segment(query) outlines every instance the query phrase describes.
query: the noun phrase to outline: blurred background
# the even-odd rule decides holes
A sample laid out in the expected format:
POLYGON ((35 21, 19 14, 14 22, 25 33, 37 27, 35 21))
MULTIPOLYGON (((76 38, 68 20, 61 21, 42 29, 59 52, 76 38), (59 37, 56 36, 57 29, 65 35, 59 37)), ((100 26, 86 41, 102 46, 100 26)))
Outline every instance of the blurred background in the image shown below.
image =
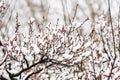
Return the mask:
MULTIPOLYGON (((95 17, 97 17, 102 14, 107 15, 108 13, 108 0, 1 0, 0 3, 0 40, 4 41, 9 40, 9 39, 15 32, 16 27, 17 23, 19 24, 19 28, 18 32, 22 33, 26 36, 29 32, 29 26, 28 26, 29 21, 34 21, 33 28, 36 34, 37 33, 45 29, 44 28, 44 27, 50 24, 54 27, 56 25, 60 27, 65 26, 67 26, 73 23, 80 23, 86 19, 87 18, 91 19, 86 23, 83 26, 85 30, 84 31, 88 32, 95 20, 95 17)), ((116 19, 119 11, 120 1, 120 0, 110 0, 110 4, 111 8, 112 17, 116 17, 116 19)))

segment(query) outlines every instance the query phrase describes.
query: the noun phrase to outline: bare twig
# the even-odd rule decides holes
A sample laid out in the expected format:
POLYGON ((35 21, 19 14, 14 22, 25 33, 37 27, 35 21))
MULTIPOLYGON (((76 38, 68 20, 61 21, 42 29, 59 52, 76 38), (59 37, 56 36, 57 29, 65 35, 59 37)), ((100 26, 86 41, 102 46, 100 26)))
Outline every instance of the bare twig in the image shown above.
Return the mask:
POLYGON ((102 26, 100 29, 101 33, 100 31, 101 40, 103 44, 103 48, 105 49, 103 49, 106 54, 107 54, 109 61, 111 60, 111 59, 107 50, 105 46, 105 41, 104 41, 102 33, 103 31, 102 26))
POLYGON ((20 24, 18 20, 18 13, 16 13, 16 25, 15 30, 16 28, 15 33, 17 33, 18 32, 20 24))
POLYGON ((71 31, 71 27, 70 29, 67 36, 71 34, 73 32, 77 30, 81 27, 82 27, 85 22, 89 20, 89 18, 87 18, 81 23, 82 24, 78 26, 78 27, 71 31))
POLYGON ((96 71, 95 68, 95 63, 93 55, 93 51, 91 55, 92 57, 92 63, 93 71, 94 75, 93 75, 95 79, 96 80, 97 80, 96 74, 95 71, 96 71))
POLYGON ((118 48, 119 52, 120 55, 120 7, 119 5, 119 9, 118 18, 118 32, 119 44, 118 48))
POLYGON ((110 0, 108 0, 108 8, 109 12, 110 24, 112 32, 113 45, 114 49, 114 59, 112 65, 111 63, 111 68, 108 78, 108 80, 110 80, 111 74, 116 60, 117 54, 116 56, 116 51, 115 38, 113 25, 111 13, 110 0))
POLYGON ((63 10, 63 14, 64 20, 65 25, 67 25, 67 19, 65 11, 65 6, 63 0, 61 0, 63 10))
POLYGON ((78 7, 78 5, 77 3, 75 10, 75 12, 73 18, 73 23, 76 16, 78 7))

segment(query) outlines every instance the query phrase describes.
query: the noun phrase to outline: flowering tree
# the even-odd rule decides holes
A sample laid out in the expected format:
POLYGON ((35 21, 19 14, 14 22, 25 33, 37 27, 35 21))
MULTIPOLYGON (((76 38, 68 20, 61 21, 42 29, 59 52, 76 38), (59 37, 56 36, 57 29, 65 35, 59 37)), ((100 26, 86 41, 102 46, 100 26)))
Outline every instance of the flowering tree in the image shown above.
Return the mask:
POLYGON ((2 44, 3 46, 3 54, 1 58, 0 69, 2 79, 4 77, 7 79, 15 80, 18 79, 24 80, 31 79, 53 79, 53 78, 58 80, 61 79, 82 79, 91 80, 96 79, 100 80, 109 78, 110 79, 115 79, 119 78, 119 48, 118 28, 115 23, 114 25, 115 25, 113 29, 114 31, 114 36, 110 26, 108 24, 104 16, 105 15, 100 15, 96 21, 95 27, 94 27, 89 35, 83 33, 78 31, 82 31, 82 25, 88 20, 90 20, 88 18, 79 25, 79 24, 75 23, 68 26, 59 27, 57 26, 54 27, 50 24, 46 27, 44 31, 35 35, 32 35, 33 31, 30 31, 30 35, 27 37, 22 34, 23 33, 16 32, 10 40, 2 44), (113 36, 114 40, 113 42, 113 36), (115 40, 115 44, 114 43, 115 40), (115 45, 115 49, 114 48, 115 45))
POLYGON ((29 20, 29 35, 27 36, 22 33, 19 32, 19 26, 21 26, 19 22, 18 21, 18 14, 16 17, 16 28, 15 33, 8 41, 4 42, 0 42, 0 46, 2 51, 0 55, 0 79, 3 80, 35 80, 39 79, 48 80, 62 80, 60 79, 67 80, 98 80, 119 80, 120 76, 119 74, 120 72, 120 34, 119 19, 113 18, 114 21, 112 21, 111 13, 109 17, 110 20, 108 20, 108 16, 106 14, 102 14, 98 16, 97 15, 92 27, 92 28, 89 33, 83 33, 83 27, 82 27, 89 19, 90 18, 85 19, 81 24, 77 23, 71 23, 70 25, 66 26, 58 26, 58 22, 56 26, 52 26, 51 23, 46 26, 44 30, 36 34, 33 33, 35 32, 33 28, 34 21, 29 20))

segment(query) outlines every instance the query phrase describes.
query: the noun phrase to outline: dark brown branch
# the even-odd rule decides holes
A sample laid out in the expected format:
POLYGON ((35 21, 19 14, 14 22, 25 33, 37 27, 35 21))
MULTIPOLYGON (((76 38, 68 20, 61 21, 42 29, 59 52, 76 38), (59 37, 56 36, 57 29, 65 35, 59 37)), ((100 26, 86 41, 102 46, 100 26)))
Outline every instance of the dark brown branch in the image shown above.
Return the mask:
POLYGON ((40 69, 39 70, 28 75, 25 80, 29 80, 29 79, 32 75, 40 73, 43 69, 44 68, 40 69))
POLYGON ((24 61, 25 60, 27 67, 29 67, 29 64, 26 58, 25 57, 24 53, 23 56, 24 61))
POLYGON ((9 80, 7 79, 1 75, 0 76, 0 80, 9 80))
POLYGON ((22 75, 20 74, 28 70, 37 65, 41 63, 43 63, 47 62, 48 58, 44 58, 46 59, 41 60, 36 63, 35 63, 30 66, 23 69, 17 73, 15 74, 10 73, 6 68, 6 70, 8 74, 12 77, 16 77, 20 75, 22 75))
MULTIPOLYGON (((25 80, 28 80, 32 75, 40 73, 43 69, 43 68, 38 70, 35 72, 33 72, 27 76, 25 80)), ((49 65, 45 67, 46 69, 47 68, 53 65, 54 64, 49 64, 49 65)))

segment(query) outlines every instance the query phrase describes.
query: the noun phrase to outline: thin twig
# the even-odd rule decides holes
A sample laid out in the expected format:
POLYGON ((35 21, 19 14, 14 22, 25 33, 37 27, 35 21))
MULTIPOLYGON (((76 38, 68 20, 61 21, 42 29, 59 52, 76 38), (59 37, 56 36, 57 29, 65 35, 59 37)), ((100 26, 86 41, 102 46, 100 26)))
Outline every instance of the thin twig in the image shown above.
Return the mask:
POLYGON ((110 24, 112 32, 113 45, 114 49, 114 55, 115 55, 112 65, 111 63, 111 68, 108 78, 108 80, 110 80, 111 75, 115 62, 117 55, 116 56, 116 51, 115 38, 113 26, 111 13, 110 0, 108 0, 108 6, 109 12, 110 24))
POLYGON ((92 58, 93 70, 95 80, 97 80, 96 74, 95 71, 95 63, 93 55, 93 51, 91 55, 92 57, 92 58))
POLYGON ((73 18, 73 23, 76 16, 78 7, 78 5, 77 3, 75 10, 75 12, 73 18))
MULTIPOLYGON (((111 59, 107 50, 105 46, 105 41, 104 41, 102 33, 103 31, 102 26, 100 29, 101 32, 100 33, 101 40, 103 44, 103 49, 106 54, 107 54, 109 61, 111 60, 111 59)), ((107 46, 108 46, 108 45, 107 44, 107 46)))
POLYGON ((69 31, 67 36, 71 34, 73 32, 77 30, 81 27, 82 27, 85 22, 89 20, 89 18, 87 18, 81 23, 82 24, 78 26, 78 27, 71 31, 71 28, 69 31))
POLYGON ((65 14, 65 6, 63 2, 63 0, 61 0, 63 12, 64 22, 65 25, 67 25, 67 18, 65 14))
POLYGON ((119 5, 119 9, 118 18, 118 32, 119 44, 118 48, 119 52, 120 55, 120 7, 119 5))

